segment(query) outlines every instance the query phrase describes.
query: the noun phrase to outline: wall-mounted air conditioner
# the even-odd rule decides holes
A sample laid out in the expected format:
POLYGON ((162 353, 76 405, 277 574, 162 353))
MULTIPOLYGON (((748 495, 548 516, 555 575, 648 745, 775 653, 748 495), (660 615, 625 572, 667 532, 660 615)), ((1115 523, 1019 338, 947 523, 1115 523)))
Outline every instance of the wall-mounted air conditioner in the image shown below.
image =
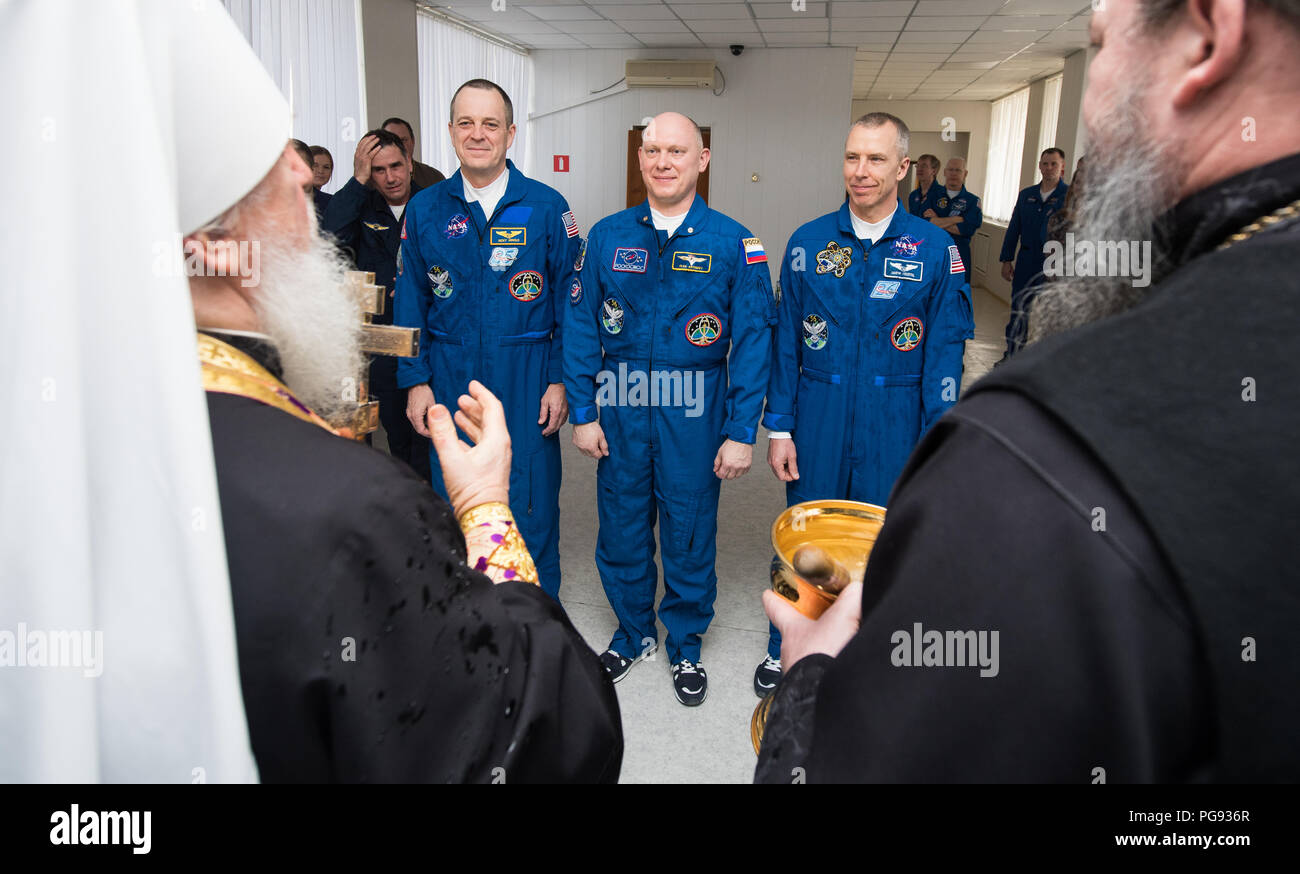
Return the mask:
POLYGON ((647 86, 700 87, 714 88, 714 60, 627 60, 625 68, 626 83, 628 87, 647 86))

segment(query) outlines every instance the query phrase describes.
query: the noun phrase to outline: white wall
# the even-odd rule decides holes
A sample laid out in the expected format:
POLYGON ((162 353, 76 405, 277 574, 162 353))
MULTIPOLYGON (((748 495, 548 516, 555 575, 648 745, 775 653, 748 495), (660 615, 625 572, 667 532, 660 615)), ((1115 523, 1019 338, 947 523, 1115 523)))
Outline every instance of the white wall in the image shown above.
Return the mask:
POLYGON ((852 98, 853 48, 749 49, 738 58, 721 49, 534 51, 535 91, 532 136, 535 177, 557 189, 567 198, 585 235, 597 220, 626 207, 627 134, 631 127, 664 110, 682 111, 713 131, 709 205, 739 221, 764 240, 774 276, 789 237, 800 224, 838 208, 843 199, 842 156, 852 98), (590 92, 610 85, 624 76, 624 61, 633 58, 714 59, 726 78, 726 91, 718 97, 706 89, 643 87, 595 100, 590 92), (553 173, 552 155, 570 155, 570 173, 553 173))
MULTIPOLYGON (((869 112, 887 112, 901 118, 911 129, 928 132, 941 132, 945 130, 944 118, 954 118, 956 131, 970 133, 967 161, 968 173, 966 187, 977 196, 983 197, 991 119, 991 102, 976 101, 854 100, 851 109, 851 118, 856 118, 869 112)), ((950 157, 960 157, 954 152, 935 152, 943 165, 950 157)), ((913 157, 922 154, 913 149, 913 157)))

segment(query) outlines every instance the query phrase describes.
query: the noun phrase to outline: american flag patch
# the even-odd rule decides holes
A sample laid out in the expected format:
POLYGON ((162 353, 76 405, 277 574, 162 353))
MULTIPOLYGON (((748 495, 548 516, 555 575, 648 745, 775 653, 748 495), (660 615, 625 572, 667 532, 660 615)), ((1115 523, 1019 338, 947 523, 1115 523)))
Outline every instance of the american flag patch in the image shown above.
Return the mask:
POLYGON ((746 264, 766 263, 767 259, 764 248, 759 238, 745 238, 742 241, 746 264))
POLYGON ((950 274, 964 273, 966 269, 957 247, 953 245, 948 247, 950 263, 950 274))
POLYGON ((572 211, 566 211, 562 215, 562 219, 566 230, 567 238, 577 237, 579 232, 576 220, 572 211))

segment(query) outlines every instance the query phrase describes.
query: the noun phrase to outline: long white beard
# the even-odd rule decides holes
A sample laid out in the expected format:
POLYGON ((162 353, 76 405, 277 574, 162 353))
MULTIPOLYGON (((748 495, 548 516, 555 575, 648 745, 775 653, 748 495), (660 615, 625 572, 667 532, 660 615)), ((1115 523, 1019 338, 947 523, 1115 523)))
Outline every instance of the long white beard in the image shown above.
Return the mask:
MULTIPOLYGON (((1143 113, 1143 99, 1150 91, 1150 76, 1141 74, 1096 128, 1089 127, 1086 177, 1080 198, 1073 206, 1074 223, 1070 226, 1076 241, 1151 241, 1153 284, 1168 271, 1169 247, 1159 220, 1175 203, 1182 169, 1173 156, 1173 149, 1151 139, 1143 113)), ((1143 299, 1152 287, 1135 287, 1130 276, 1068 276, 1052 278, 1038 294, 1031 308, 1029 342, 1035 341, 1130 309, 1143 299)))
POLYGON ((356 381, 365 360, 360 349, 360 316, 356 302, 344 288, 344 274, 352 268, 341 253, 316 231, 313 218, 312 244, 303 252, 273 234, 262 248, 260 287, 253 303, 264 332, 274 341, 280 355, 286 383, 297 397, 327 420, 357 403, 356 381))

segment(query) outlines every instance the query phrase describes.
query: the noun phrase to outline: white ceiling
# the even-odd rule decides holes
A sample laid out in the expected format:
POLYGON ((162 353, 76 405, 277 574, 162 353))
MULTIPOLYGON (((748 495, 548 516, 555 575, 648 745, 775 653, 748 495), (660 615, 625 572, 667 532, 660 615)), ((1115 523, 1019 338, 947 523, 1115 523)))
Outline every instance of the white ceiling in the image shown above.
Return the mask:
POLYGON ((1087 46, 1091 0, 807 0, 804 10, 793 10, 792 3, 763 0, 585 0, 497 0, 495 11, 492 0, 426 0, 422 4, 525 47, 536 49, 635 48, 720 48, 739 43, 751 48, 856 46, 853 91, 855 99, 986 100, 998 98, 1036 79, 1062 70, 1065 56, 1087 46))

